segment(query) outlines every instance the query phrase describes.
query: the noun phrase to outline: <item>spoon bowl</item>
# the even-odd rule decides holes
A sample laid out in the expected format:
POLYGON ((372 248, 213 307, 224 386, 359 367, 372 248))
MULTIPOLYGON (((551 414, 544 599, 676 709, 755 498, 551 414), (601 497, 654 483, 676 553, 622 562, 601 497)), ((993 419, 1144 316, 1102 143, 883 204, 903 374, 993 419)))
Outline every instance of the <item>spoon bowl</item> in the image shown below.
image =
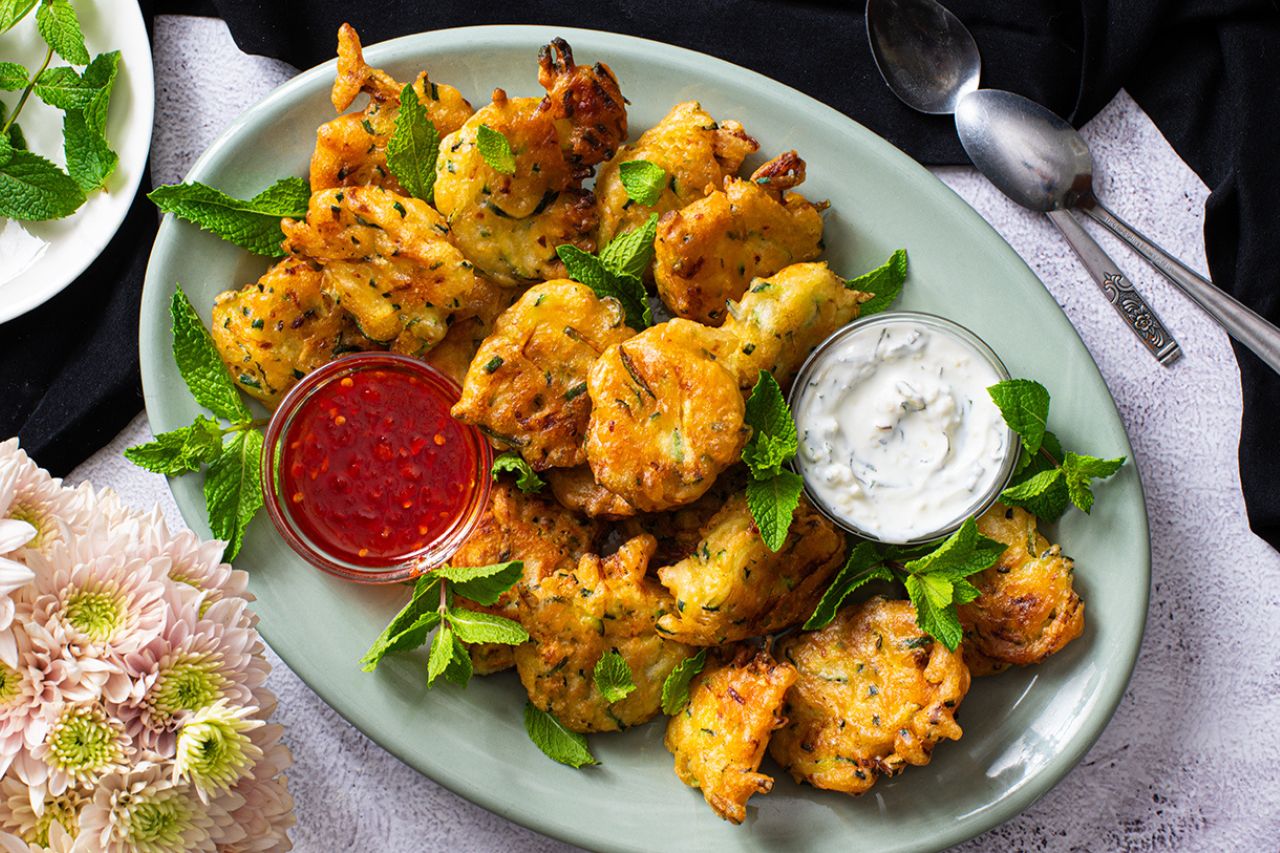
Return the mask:
POLYGON ((909 106, 921 112, 932 114, 952 114, 964 97, 978 88, 981 69, 981 59, 976 42, 962 22, 935 0, 867 0, 866 21, 871 50, 879 71, 894 94, 909 106))

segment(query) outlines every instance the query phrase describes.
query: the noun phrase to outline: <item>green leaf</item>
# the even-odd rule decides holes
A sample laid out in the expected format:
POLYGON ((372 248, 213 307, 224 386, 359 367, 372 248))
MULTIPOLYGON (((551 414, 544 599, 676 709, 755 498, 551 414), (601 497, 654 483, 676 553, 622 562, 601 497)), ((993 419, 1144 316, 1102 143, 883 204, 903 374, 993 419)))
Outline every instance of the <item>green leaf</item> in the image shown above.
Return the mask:
MULTIPOLYGON (((28 83, 30 78, 29 71, 23 66, 17 63, 9 62, 0 62, 0 91, 18 91, 24 89, 28 83)), ((3 4, 0 0, 0 13, 3 9, 3 4)))
POLYGON ((293 177, 280 180, 249 200, 236 199, 214 188, 198 183, 160 186, 147 195, 162 212, 174 214, 246 250, 269 257, 284 255, 280 245, 284 237, 279 225, 282 217, 301 218, 306 215, 310 192, 307 182, 300 178, 293 177))
POLYGON ((452 588, 455 593, 479 604, 487 606, 496 603, 500 596, 514 585, 522 576, 523 564, 520 560, 476 567, 442 566, 434 570, 433 574, 444 578, 452 582, 452 588))
POLYGON ((1063 478, 1063 470, 1056 468, 1051 468, 1040 472, 1015 485, 1005 489, 1001 495, 1001 500, 1016 505, 1021 505, 1030 499, 1043 494, 1063 478))
POLYGON ((753 435, 742 451, 742 458, 755 477, 759 478, 779 475, 785 462, 793 458, 798 448, 797 432, 791 412, 777 382, 767 371, 761 370, 756 384, 745 406, 744 421, 753 428, 753 435))
MULTIPOLYGON (((1006 548, 1005 544, 981 535, 973 518, 967 518, 961 527, 933 551, 923 556, 905 563, 904 568, 911 574, 934 576, 951 582, 984 570, 995 564, 1006 548)), ((951 590, 948 584, 948 597, 951 590)))
POLYGON ((495 458, 491 468, 491 477, 496 481, 502 473, 514 473, 516 477, 516 484, 522 493, 533 493, 541 491, 545 484, 524 458, 514 451, 507 451, 495 458))
POLYGON ((617 650, 606 652, 597 662, 593 671, 593 679, 595 686, 608 703, 612 704, 621 701, 636 689, 631 670, 627 662, 617 650))
POLYGON ((905 582, 908 594, 917 611, 917 624, 921 629, 953 651, 957 648, 963 637, 963 630, 960 624, 955 604, 952 600, 953 590, 951 582, 935 575, 914 575, 907 575, 905 582))
POLYGON ((449 663, 443 673, 443 677, 448 681, 460 687, 466 688, 473 674, 473 668, 469 652, 455 634, 453 640, 453 653, 449 663))
POLYGON ((75 70, 67 66, 59 66, 45 69, 39 76, 33 89, 34 93, 47 104, 61 110, 82 109, 88 107, 97 93, 97 89, 87 84, 75 70))
POLYGON ((89 63, 90 59, 77 15, 68 0, 43 0, 36 12, 36 23, 38 32, 45 42, 63 59, 73 65, 83 66, 89 63))
POLYGON ((424 644, 428 632, 438 624, 442 617, 438 609, 440 580, 431 573, 417 577, 411 600, 392 620, 361 659, 362 669, 367 672, 373 671, 384 655, 390 652, 416 648, 424 644))
POLYGON ((746 493, 749 509, 764 542, 771 551, 777 552, 785 543, 792 519, 803 489, 803 480, 799 475, 789 470, 784 470, 766 479, 753 479, 748 482, 746 493))
POLYGON ((980 590, 967 580, 963 578, 953 581, 953 598, 957 604, 965 604, 975 599, 981 595, 980 590))
POLYGON ((180 373, 196 401, 214 414, 236 423, 251 421, 251 414, 241 398, 214 344, 211 336, 179 284, 171 301, 174 357, 180 373))
POLYGON ((7 31, 26 16, 39 0, 0 0, 0 33, 7 31))
POLYGON ((1090 481, 1095 478, 1108 478, 1118 471, 1125 461, 1124 457, 1106 459, 1067 452, 1062 461, 1062 468, 1070 501, 1085 513, 1090 513, 1094 500, 1090 481))
POLYGON ((630 275, 615 275, 607 271, 598 258, 570 244, 562 244, 556 248, 557 254, 565 264, 567 273, 570 278, 587 286, 600 298, 614 298, 620 302, 625 312, 627 325, 636 330, 642 330, 653 324, 653 318, 646 291, 640 279, 630 275))
POLYGON ((0 165, 0 216, 18 220, 39 221, 61 218, 71 214, 83 204, 86 196, 73 179, 51 162, 29 151, 20 150, 16 145, 9 149, 7 156, 0 165))
POLYGON ((210 527, 214 536, 227 542, 224 559, 229 562, 235 558, 241 548, 246 527, 263 504, 260 473, 260 461, 263 442, 263 434, 255 429, 246 429, 237 433, 210 465, 205 475, 204 492, 210 527))
POLYGON ((446 621, 440 625, 433 638, 430 648, 427 673, 427 683, 428 687, 432 686, 436 679, 445 673, 453 659, 455 651, 454 636, 450 624, 446 621))
POLYGON ((904 248, 895 251, 883 265, 851 280, 846 281, 846 288, 874 294, 873 298, 859 306, 859 317, 866 317, 883 311, 889 308, 901 293, 907 273, 908 259, 904 248))
POLYGON ((1046 452, 1056 459, 1064 458, 1062 448, 1055 434, 1051 431, 1046 430, 1039 453, 1030 454, 1023 450, 1012 484, 1001 496, 1001 501, 1009 505, 1022 507, 1038 517, 1048 521, 1054 521, 1062 515, 1070 504, 1065 478, 1049 477, 1054 480, 1045 490, 1025 499, 1017 498, 1017 491, 1010 497, 1009 492, 1016 487, 1046 472, 1059 473, 1059 468, 1044 457, 1046 452))
POLYGON ((203 464, 213 461, 222 450, 222 430, 220 424, 215 420, 199 415, 191 425, 157 435, 154 441, 131 447, 124 451, 124 457, 134 464, 153 472, 172 476, 198 470, 203 464))
POLYGON ((528 632, 517 623, 509 619, 489 613, 458 608, 447 611, 447 619, 462 641, 468 643, 485 643, 509 645, 519 645, 529 640, 528 632))
POLYGON ((1002 494, 1001 501, 1009 505, 1021 507, 1041 519, 1051 522, 1055 521, 1061 517, 1070 504, 1069 495, 1065 478, 1056 478, 1051 486, 1041 493, 1033 497, 1022 500, 1008 497, 1002 494))
MULTIPOLYGON (((0 167, 6 162, 12 150, 22 150, 27 147, 19 124, 15 123, 9 126, 8 135, 0 135, 0 167)), ((8 112, 6 105, 0 101, 0 128, 5 124, 8 112)))
POLYGON ((637 279, 642 279, 654 256, 654 246, 658 217, 656 213, 650 215, 643 224, 615 236, 599 253, 599 261, 605 271, 616 276, 627 276, 637 279))
POLYGON ((666 171, 654 163, 644 160, 624 161, 619 164, 619 177, 628 196, 632 201, 645 206, 651 206, 657 203, 666 184, 666 171))
POLYGON ((508 175, 514 175, 516 163, 509 141, 501 132, 492 129, 482 123, 477 129, 477 145, 481 155, 488 166, 501 174, 508 175))
POLYGON ((690 691, 692 679, 704 669, 708 649, 703 648, 695 656, 686 658, 673 669, 664 681, 661 694, 662 709, 665 714, 672 716, 681 712, 690 701, 690 691))
POLYGON ((554 761, 576 768, 598 763, 590 751, 585 738, 580 734, 569 730, 553 715, 534 706, 531 702, 527 702, 524 712, 524 720, 526 731, 534 744, 546 755, 554 761))
POLYGON ((112 51, 97 55, 82 74, 82 80, 96 91, 88 107, 84 109, 86 121, 90 128, 100 133, 105 133, 109 106, 120 63, 120 51, 112 51))
POLYGON ((844 565, 834 579, 803 626, 804 630, 816 630, 826 626, 832 621, 848 595, 860 587, 873 580, 893 581, 895 575, 885 564, 876 547, 871 542, 861 542, 851 550, 844 565))
POLYGON ((1009 379, 992 386, 987 389, 1009 427, 1020 436, 1024 448, 1030 453, 1037 453, 1041 447, 1046 429, 1050 400, 1049 393, 1040 383, 1025 379, 1009 379))
POLYGON ((387 166, 402 186, 413 196, 428 202, 432 202, 440 139, 438 132, 428 118, 426 109, 419 100, 412 84, 406 84, 401 91, 400 108, 396 117, 394 130, 386 145, 387 166))
POLYGON ((85 193, 104 187, 106 181, 115 170, 119 159, 116 153, 111 149, 102 133, 90 125, 83 110, 70 110, 65 113, 63 122, 64 150, 68 173, 80 188, 85 193))

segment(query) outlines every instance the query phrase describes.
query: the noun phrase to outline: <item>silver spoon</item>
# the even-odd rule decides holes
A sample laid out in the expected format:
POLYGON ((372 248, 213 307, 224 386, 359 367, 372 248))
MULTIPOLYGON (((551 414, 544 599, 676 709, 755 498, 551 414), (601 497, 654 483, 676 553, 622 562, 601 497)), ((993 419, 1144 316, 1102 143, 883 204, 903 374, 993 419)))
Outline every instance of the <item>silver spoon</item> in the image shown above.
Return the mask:
MULTIPOLYGON (((1027 208, 1044 211, 1062 227, 1085 232, 1066 210, 1081 209, 1133 247, 1240 342, 1276 371, 1280 373, 1280 329, 1201 276, 1120 219, 1097 200, 1092 189, 1092 162, 1086 142, 1072 126, 1038 103, 1013 93, 996 90, 978 90, 963 97, 956 112, 956 124, 963 146, 975 164, 1003 193, 1027 208)), ((1093 268, 1106 257, 1085 258, 1081 245, 1072 244, 1087 266, 1093 268)), ((1116 285, 1116 294, 1122 301, 1131 298, 1116 285)))
MULTIPOLYGON (((866 20, 871 50, 883 79, 896 96, 910 107, 926 113, 941 114, 959 111, 961 103, 975 96, 982 64, 974 37, 952 13, 934 0, 867 0, 866 20)), ((1147 348, 1163 364, 1170 364, 1179 358, 1182 351, 1154 313, 1107 254, 1066 210, 1053 210, 1047 213, 1077 254, 1105 296, 1147 348)), ((1018 183, 998 170, 1007 167, 1007 157, 976 158, 970 149, 956 116, 961 139, 979 171, 1016 202, 1026 203, 1007 188, 1018 183)), ((983 152, 993 150, 996 146, 983 146, 983 152)))

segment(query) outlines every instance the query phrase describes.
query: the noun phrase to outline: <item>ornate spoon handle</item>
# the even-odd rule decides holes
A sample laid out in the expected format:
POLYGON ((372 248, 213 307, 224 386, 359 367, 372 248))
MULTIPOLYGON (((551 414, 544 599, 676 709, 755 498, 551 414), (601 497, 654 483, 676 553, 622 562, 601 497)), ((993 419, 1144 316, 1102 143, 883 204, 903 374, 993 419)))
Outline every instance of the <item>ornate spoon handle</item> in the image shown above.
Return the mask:
POLYGON ((1161 364, 1170 365, 1181 356, 1181 349, 1154 312, 1102 248, 1084 229, 1068 210, 1054 210, 1046 214, 1062 233, 1105 296, 1134 333, 1161 364))

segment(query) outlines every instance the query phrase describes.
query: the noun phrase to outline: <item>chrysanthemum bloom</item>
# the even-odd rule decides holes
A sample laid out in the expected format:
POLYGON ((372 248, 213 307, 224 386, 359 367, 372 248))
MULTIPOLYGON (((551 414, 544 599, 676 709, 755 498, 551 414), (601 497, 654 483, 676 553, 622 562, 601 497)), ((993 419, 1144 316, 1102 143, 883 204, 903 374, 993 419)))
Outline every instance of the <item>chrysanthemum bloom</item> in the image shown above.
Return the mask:
POLYGON ((16 438, 0 443, 0 518, 19 520, 29 524, 36 530, 36 535, 10 556, 21 559, 31 553, 46 553, 53 544, 64 539, 68 529, 76 529, 88 522, 92 515, 90 504, 92 489, 84 486, 74 489, 61 487, 61 480, 53 478, 45 471, 37 466, 17 444, 16 438))
POLYGON ((51 718, 51 723, 44 740, 28 752, 19 755, 11 767, 22 781, 31 786, 47 785, 49 792, 56 796, 73 786, 94 785, 102 777, 125 768, 133 756, 133 749, 123 724, 108 715, 100 704, 65 704, 51 718))
POLYGON ((203 804, 187 784, 171 780, 159 765, 144 762, 130 772, 113 774, 103 779, 94 790, 92 801, 83 808, 80 817, 80 832, 74 848, 75 853, 156 853, 213 853, 224 839, 239 838, 241 833, 220 803, 203 804))
POLYGON ((51 841, 51 835, 56 836, 58 829, 64 830, 73 839, 78 831, 79 813, 88 799, 85 790, 78 788, 69 788, 57 796, 50 794, 45 786, 28 787, 16 779, 6 778, 0 784, 0 829, 11 834, 22 842, 21 850, 25 851, 28 845, 36 845, 38 849, 57 848, 51 841))
POLYGON ((221 847, 221 853, 275 853, 292 849, 287 832, 295 824, 294 805, 287 787, 287 778, 283 771, 293 763, 291 753, 280 741, 284 729, 276 724, 269 724, 252 731, 253 740, 263 751, 263 756, 254 767, 252 778, 245 777, 233 790, 243 798, 243 804, 231 812, 232 819, 245 831, 245 837, 241 842, 221 847))
POLYGON ((59 823, 55 823, 50 826, 45 844, 29 843, 10 833, 0 832, 0 850, 4 853, 74 853, 74 837, 59 823))
POLYGON ((0 660, 0 778, 4 775, 17 755, 25 749, 30 750, 43 741, 48 731, 49 723, 47 712, 58 705, 62 698, 56 684, 61 678, 61 663, 55 662, 49 652, 33 647, 21 625, 15 625, 12 633, 16 640, 16 661, 14 667, 0 660))
POLYGON ((138 745, 163 757, 173 756, 176 732, 194 713, 222 699, 234 706, 254 705, 254 691, 264 683, 270 668, 263 656, 264 645, 251 624, 245 600, 233 597, 216 601, 203 610, 204 596, 196 593, 190 598, 169 597, 168 621, 161 635, 136 652, 124 657, 125 670, 134 683, 129 698, 118 711, 138 745))
POLYGON ((262 721, 251 718, 254 708, 234 707, 221 700, 195 712, 178 733, 172 778, 189 782, 203 801, 227 792, 243 778, 252 775, 254 766, 263 756, 263 750, 251 739, 250 732, 265 725, 262 721))
POLYGON ((171 558, 170 579, 192 587, 205 593, 206 607, 213 602, 228 597, 238 597, 252 602, 253 597, 247 590, 248 576, 246 572, 235 570, 221 559, 225 549, 224 543, 214 540, 202 540, 190 530, 171 531, 163 517, 157 513, 153 523, 143 525, 143 536, 147 553, 171 558))

